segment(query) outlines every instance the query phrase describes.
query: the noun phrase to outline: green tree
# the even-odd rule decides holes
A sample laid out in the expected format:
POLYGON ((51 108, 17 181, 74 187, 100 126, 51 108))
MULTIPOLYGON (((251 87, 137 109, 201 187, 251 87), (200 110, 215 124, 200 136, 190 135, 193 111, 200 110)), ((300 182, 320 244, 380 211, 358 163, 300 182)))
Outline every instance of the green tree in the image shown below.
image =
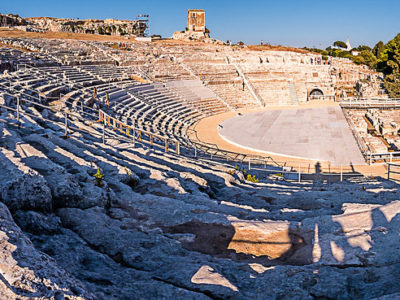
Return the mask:
POLYGON ((335 42, 334 42, 333 46, 345 49, 347 48, 346 42, 345 44, 343 41, 337 41, 335 42))
POLYGON ((362 50, 359 55, 358 57, 361 57, 363 61, 362 63, 374 69, 375 68, 377 63, 377 59, 374 54, 373 54, 368 50, 362 50))
POLYGON ((347 58, 351 59, 353 58, 352 54, 348 51, 344 51, 337 49, 340 50, 335 53, 337 53, 337 57, 347 58))
POLYGON ((372 51, 372 52, 375 56, 378 60, 379 59, 381 54, 383 51, 385 47, 384 43, 381 41, 379 41, 374 47, 372 51))
POLYGON ((400 77, 399 66, 399 62, 395 62, 391 60, 392 61, 388 61, 388 65, 392 68, 392 73, 388 75, 385 76, 385 86, 388 91, 391 98, 400 98, 400 77))
POLYGON ((364 64, 365 62, 364 58, 361 56, 353 56, 352 59, 353 62, 360 65, 360 64, 364 64))
POLYGON ((385 74, 385 87, 387 88, 390 97, 399 98, 400 96, 400 33, 395 38, 387 43, 378 60, 378 69, 385 74))
POLYGON ((356 48, 356 50, 361 51, 366 51, 371 52, 372 49, 368 46, 366 45, 360 45, 360 46, 356 48))
POLYGON ((104 34, 102 27, 98 27, 98 34, 102 35, 103 34, 104 34))

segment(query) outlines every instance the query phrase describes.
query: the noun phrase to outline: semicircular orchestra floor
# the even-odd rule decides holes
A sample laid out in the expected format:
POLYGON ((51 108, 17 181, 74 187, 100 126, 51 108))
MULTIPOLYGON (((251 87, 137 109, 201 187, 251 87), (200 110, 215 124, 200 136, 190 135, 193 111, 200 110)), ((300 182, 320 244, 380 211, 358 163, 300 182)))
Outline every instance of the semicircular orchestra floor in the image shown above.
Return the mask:
POLYGON ((238 146, 252 150, 298 158, 306 158, 315 160, 328 161, 337 165, 341 164, 346 165, 350 164, 357 165, 365 164, 364 160, 341 109, 339 106, 327 106, 329 107, 306 108, 283 110, 274 110, 257 112, 244 115, 240 115, 226 120, 221 123, 218 129, 220 136, 227 141, 238 146))

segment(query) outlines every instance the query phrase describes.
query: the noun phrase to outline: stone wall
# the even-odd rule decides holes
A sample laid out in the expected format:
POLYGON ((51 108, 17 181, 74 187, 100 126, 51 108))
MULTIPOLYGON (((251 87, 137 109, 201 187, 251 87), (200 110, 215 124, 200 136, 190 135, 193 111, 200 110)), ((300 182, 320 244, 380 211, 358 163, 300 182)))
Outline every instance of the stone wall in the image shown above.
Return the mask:
POLYGON ((0 14, 0 27, 20 26, 26 24, 26 21, 18 15, 8 14, 0 14))
POLYGON ((0 15, 0 26, 12 27, 17 26, 26 26, 26 31, 39 31, 62 32, 67 32, 91 34, 95 34, 114 35, 118 36, 125 35, 143 36, 147 27, 146 23, 144 21, 134 20, 122 20, 108 19, 104 20, 92 19, 85 20, 63 19, 46 17, 30 18, 22 18, 17 15, 0 15))

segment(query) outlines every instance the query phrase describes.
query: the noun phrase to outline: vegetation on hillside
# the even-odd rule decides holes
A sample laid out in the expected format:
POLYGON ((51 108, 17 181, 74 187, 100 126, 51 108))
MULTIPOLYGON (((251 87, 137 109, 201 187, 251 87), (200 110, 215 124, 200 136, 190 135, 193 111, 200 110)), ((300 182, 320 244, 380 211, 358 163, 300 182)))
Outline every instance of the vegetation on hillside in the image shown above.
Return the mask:
POLYGON ((395 38, 387 43, 384 47, 379 49, 380 50, 377 64, 376 69, 379 71, 384 73, 385 77, 385 86, 389 92, 389 96, 395 98, 400 98, 400 33, 395 38))
POLYGON ((381 41, 376 44, 372 49, 368 46, 362 45, 347 52, 347 47, 345 43, 341 41, 335 41, 333 47, 329 47, 324 50, 315 48, 303 48, 306 50, 319 53, 323 56, 323 60, 329 57, 327 56, 347 58, 358 64, 364 64, 377 71, 382 72, 385 76, 385 86, 389 93, 389 96, 395 98, 400 98, 400 33, 394 39, 385 44, 381 41))

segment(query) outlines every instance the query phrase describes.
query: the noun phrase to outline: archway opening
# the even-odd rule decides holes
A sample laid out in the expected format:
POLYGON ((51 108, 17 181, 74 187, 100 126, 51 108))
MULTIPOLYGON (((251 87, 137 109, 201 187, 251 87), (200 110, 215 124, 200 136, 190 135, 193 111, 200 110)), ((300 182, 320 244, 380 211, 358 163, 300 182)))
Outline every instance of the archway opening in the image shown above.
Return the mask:
POLYGON ((324 98, 324 94, 322 90, 320 89, 314 89, 310 92, 309 96, 309 100, 319 100, 324 98))

